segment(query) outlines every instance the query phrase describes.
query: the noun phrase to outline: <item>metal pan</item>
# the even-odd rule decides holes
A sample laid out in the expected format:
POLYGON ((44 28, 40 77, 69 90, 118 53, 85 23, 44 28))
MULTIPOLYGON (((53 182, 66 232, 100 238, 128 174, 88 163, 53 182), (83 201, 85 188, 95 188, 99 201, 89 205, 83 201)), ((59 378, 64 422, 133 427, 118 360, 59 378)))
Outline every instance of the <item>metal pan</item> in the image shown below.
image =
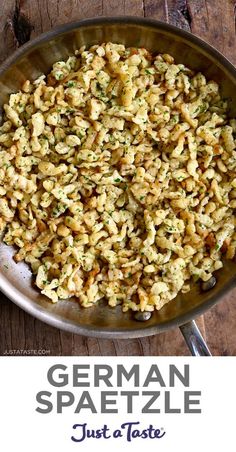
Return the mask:
MULTIPOLYGON (((85 44, 89 46, 99 42, 110 41, 123 43, 127 46, 137 46, 149 48, 151 51, 169 53, 173 55, 178 63, 183 63, 197 71, 202 71, 208 78, 213 79, 220 83, 222 95, 231 99, 230 106, 230 114, 235 116, 236 96, 236 68, 221 54, 202 40, 187 32, 161 22, 139 18, 124 17, 91 19, 69 24, 59 27, 40 36, 23 46, 4 62, 0 69, 0 105, 7 101, 9 94, 20 89, 22 82, 27 78, 34 79, 42 73, 47 73, 54 62, 65 58, 76 49, 85 44)), ((199 332, 193 320, 219 301, 236 283, 236 262, 226 261, 223 269, 216 274, 217 284, 211 291, 202 293, 198 285, 194 285, 189 293, 179 296, 160 310, 155 312, 149 321, 139 323, 135 321, 131 312, 122 313, 120 307, 111 308, 102 303, 88 309, 81 308, 75 300, 63 301, 53 305, 33 287, 31 273, 28 267, 23 263, 16 264, 12 258, 13 252, 12 248, 0 244, 0 288, 10 299, 27 312, 41 320, 58 328, 78 334, 103 338, 134 338, 156 334, 171 328, 180 326, 193 355, 209 355, 210 353, 199 332)))

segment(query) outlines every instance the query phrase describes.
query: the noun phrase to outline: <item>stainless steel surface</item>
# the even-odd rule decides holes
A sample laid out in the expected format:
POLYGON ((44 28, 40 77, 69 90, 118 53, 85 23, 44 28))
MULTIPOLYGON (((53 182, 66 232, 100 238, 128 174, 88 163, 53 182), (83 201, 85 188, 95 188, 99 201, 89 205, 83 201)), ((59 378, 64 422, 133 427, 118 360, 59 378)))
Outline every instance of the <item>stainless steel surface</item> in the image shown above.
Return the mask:
POLYGON ((180 329, 189 348, 189 349, 193 356, 211 356, 211 354, 198 328, 195 322, 196 321, 189 321, 189 322, 180 326, 180 329))
MULTIPOLYGON (((25 45, 12 55, 0 68, 0 106, 7 100, 9 93, 19 90, 22 82, 27 78, 34 79, 42 73, 47 73, 54 62, 67 57, 77 48, 84 44, 88 45, 109 40, 123 43, 128 46, 144 46, 155 52, 167 52, 172 54, 178 62, 184 63, 197 71, 203 71, 208 78, 213 78, 220 83, 223 96, 231 98, 231 114, 236 104, 236 70, 220 53, 196 37, 184 31, 172 26, 152 20, 137 18, 103 18, 87 20, 63 26, 42 35, 25 45)), ((103 303, 88 309, 82 309, 75 300, 60 302, 56 304, 52 304, 34 288, 29 268, 23 263, 17 264, 12 260, 13 250, 1 243, 0 248, 0 289, 13 301, 26 311, 41 320, 59 328, 80 334, 99 337, 128 338, 152 335, 162 331, 185 323, 214 305, 231 288, 235 285, 236 280, 235 275, 236 263, 228 261, 217 276, 217 284, 211 291, 202 293, 198 285, 193 286, 191 292, 185 295, 181 295, 157 312, 146 322, 136 322, 131 312, 123 314, 119 306, 114 309, 108 307, 103 303)))

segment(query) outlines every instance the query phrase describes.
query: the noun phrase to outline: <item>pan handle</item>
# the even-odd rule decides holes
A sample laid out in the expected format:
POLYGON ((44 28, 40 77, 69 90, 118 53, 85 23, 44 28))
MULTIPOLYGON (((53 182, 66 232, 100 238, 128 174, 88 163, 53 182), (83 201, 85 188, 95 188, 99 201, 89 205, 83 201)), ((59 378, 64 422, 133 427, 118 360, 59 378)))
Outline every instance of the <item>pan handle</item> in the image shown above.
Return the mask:
POLYGON ((196 324, 195 321, 191 321, 187 323, 180 326, 181 333, 182 333, 192 355, 195 356, 211 356, 211 354, 201 334, 201 333, 196 324))

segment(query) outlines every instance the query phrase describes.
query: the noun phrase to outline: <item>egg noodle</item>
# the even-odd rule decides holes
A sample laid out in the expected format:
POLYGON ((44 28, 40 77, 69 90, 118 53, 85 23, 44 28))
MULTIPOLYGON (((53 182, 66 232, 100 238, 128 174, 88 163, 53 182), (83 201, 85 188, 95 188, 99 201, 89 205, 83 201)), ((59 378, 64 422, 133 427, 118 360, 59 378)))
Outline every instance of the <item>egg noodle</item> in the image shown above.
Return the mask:
POLYGON ((16 246, 15 262, 24 261, 31 266, 36 286, 53 302, 74 296, 83 307, 90 307, 104 297, 110 306, 122 305, 123 311, 154 311, 176 297, 179 292, 189 292, 192 279, 209 280, 213 272, 222 267, 222 255, 230 259, 234 258, 236 242, 234 210, 236 206, 236 157, 235 144, 236 120, 227 118, 227 102, 220 97, 218 84, 214 81, 207 81, 203 74, 193 72, 182 64, 176 64, 171 55, 154 55, 144 48, 129 48, 110 42, 87 49, 83 47, 65 61, 56 62, 48 76, 43 75, 33 82, 27 80, 19 93, 10 95, 8 104, 4 104, 5 116, 0 131, 0 226, 5 244, 16 246))

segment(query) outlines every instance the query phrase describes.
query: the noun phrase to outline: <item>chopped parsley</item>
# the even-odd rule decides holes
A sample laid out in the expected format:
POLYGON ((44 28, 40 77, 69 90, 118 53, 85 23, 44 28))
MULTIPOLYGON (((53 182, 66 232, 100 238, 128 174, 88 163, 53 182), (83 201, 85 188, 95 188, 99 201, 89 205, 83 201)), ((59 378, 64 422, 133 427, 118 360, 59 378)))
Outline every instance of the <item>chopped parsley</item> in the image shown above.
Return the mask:
POLYGON ((66 86, 66 87, 70 88, 71 87, 75 87, 76 86, 76 82, 71 80, 69 81, 65 84, 66 86))

